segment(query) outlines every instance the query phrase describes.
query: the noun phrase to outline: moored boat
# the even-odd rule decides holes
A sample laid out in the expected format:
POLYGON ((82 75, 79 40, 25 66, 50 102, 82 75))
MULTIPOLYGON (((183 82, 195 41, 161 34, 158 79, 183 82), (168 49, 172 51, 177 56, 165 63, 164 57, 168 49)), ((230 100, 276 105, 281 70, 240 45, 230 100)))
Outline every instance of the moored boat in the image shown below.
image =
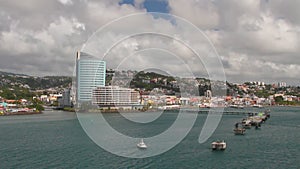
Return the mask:
POLYGON ((240 109, 244 109, 244 106, 242 105, 238 105, 238 107, 236 108, 240 109))
POLYGON ((233 130, 235 135, 244 135, 246 130, 244 129, 246 128, 240 127, 239 126, 240 123, 236 123, 235 125, 235 129, 233 130))
POLYGON ((235 104, 228 106, 231 108, 238 108, 238 105, 233 105, 235 104))
POLYGON ((243 128, 236 128, 233 130, 235 135, 244 135, 245 133, 245 129, 243 128))
POLYGON ((263 106, 258 104, 255 104, 251 107, 258 108, 263 108, 263 106))
POLYGON ((268 109, 264 111, 264 115, 265 114, 267 118, 270 118, 270 109, 268 109))
POLYGON ((246 129, 251 129, 252 125, 249 123, 245 124, 243 124, 243 128, 246 129))
POLYGON ((247 118, 251 121, 251 125, 254 126, 258 123, 262 123, 263 121, 263 119, 259 116, 252 116, 247 118))
POLYGON ((243 118, 242 123, 243 128, 247 129, 251 129, 252 124, 251 126, 251 120, 247 119, 244 119, 243 118))
POLYGON ((254 124, 255 128, 256 129, 260 129, 261 125, 261 123, 256 123, 254 124))

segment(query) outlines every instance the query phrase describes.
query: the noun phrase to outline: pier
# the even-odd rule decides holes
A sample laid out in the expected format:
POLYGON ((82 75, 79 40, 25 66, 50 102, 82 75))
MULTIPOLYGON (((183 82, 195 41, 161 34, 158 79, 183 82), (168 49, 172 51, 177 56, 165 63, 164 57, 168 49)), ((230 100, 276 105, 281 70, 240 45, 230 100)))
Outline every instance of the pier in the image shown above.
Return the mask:
POLYGON ((218 114, 222 113, 224 115, 249 115, 253 113, 253 111, 234 111, 224 110, 222 111, 217 109, 211 110, 207 109, 209 110, 184 110, 184 111, 192 113, 198 112, 198 114, 207 114, 209 113, 214 114, 218 114))

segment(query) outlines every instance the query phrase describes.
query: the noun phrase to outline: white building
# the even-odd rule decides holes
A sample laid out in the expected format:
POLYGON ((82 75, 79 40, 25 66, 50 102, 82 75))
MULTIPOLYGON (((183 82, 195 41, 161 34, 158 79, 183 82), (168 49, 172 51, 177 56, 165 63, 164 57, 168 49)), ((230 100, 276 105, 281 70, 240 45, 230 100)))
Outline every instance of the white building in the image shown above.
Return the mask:
POLYGON ((286 82, 279 82, 278 85, 279 88, 283 87, 287 87, 287 86, 286 82))
POLYGON ((93 100, 93 104, 103 107, 110 107, 125 106, 129 106, 140 105, 140 94, 139 92, 129 88, 124 88, 117 86, 104 86, 102 87, 98 87, 92 92, 93 100))
POLYGON ((190 98, 182 98, 184 97, 180 98, 180 104, 183 105, 189 105, 190 103, 190 98))

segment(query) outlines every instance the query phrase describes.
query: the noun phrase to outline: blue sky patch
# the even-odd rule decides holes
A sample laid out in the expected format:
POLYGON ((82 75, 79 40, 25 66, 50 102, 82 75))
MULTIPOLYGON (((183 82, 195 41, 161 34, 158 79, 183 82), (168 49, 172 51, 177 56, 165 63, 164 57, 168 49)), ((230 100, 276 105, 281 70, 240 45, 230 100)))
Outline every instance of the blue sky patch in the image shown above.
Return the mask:
MULTIPOLYGON (((168 2, 164 0, 145 0, 145 2, 143 4, 144 7, 146 8, 147 12, 154 12, 169 13, 168 2)), ((134 0, 124 0, 118 4, 121 4, 119 5, 125 4, 129 4, 134 5, 134 0)))

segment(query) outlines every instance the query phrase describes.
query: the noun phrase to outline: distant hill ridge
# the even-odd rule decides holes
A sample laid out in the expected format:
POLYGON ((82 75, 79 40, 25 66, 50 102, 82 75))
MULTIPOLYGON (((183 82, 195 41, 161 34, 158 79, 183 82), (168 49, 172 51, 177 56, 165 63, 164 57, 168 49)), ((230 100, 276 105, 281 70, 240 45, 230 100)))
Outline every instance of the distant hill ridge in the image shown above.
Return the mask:
POLYGON ((30 75, 22 74, 14 73, 8 72, 0 71, 0 75, 10 75, 23 76, 28 76, 30 75))
POLYGON ((65 88, 69 86, 72 82, 72 78, 67 76, 48 76, 40 77, 32 76, 24 74, 20 74, 7 72, 0 71, 0 87, 3 88, 10 88, 17 87, 24 88, 28 88, 32 90, 39 90, 51 88, 65 88))

